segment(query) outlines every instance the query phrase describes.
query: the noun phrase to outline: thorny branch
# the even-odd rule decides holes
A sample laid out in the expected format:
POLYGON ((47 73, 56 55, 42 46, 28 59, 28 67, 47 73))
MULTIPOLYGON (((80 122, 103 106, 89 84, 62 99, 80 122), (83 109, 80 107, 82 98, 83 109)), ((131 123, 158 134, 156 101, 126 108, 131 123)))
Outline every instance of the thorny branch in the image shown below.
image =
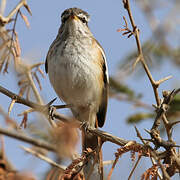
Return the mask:
MULTIPOLYGON (((180 122, 171 123, 167 120, 165 112, 166 113, 167 112, 169 105, 173 97, 178 93, 179 93, 180 89, 176 90, 177 91, 173 90, 170 94, 170 92, 164 91, 163 96, 163 101, 159 98, 158 89, 159 85, 163 82, 172 77, 170 76, 169 76, 157 81, 154 80, 152 75, 146 63, 144 58, 142 49, 139 36, 139 30, 136 25, 133 16, 131 12, 129 0, 123 0, 124 8, 127 10, 132 28, 133 29, 132 31, 128 28, 128 24, 125 18, 126 17, 123 17, 125 24, 124 29, 120 29, 120 31, 124 31, 126 32, 122 34, 125 35, 129 33, 128 38, 134 35, 136 41, 138 52, 138 56, 135 62, 133 68, 140 61, 151 83, 154 93, 157 105, 155 106, 157 114, 153 125, 150 132, 151 138, 150 143, 151 141, 155 145, 155 149, 156 149, 162 146, 166 149, 166 153, 170 155, 171 155, 171 159, 169 156, 168 161, 170 163, 165 162, 163 163, 167 163, 171 167, 174 161, 177 165, 176 168, 180 170, 178 154, 176 151, 175 147, 175 143, 172 139, 172 126, 180 122), (165 127, 168 138, 168 141, 163 140, 160 136, 158 129, 160 122, 161 118, 162 119, 165 127), (174 152, 174 156, 173 158, 172 152, 174 152), (175 160, 174 159, 176 156, 175 160)), ((162 171, 163 177, 165 179, 170 179, 169 175, 173 176, 175 172, 174 167, 173 172, 168 172, 168 168, 164 168, 160 163, 160 159, 157 158, 155 154, 153 154, 153 158, 157 160, 157 164, 160 164, 160 167, 162 171)))
MULTIPOLYGON (((14 93, 13 93, 7 89, 6 89, 1 86, 0 87, 0 92, 11 98, 16 103, 22 104, 32 108, 36 111, 42 112, 47 115, 48 113, 49 115, 49 108, 51 104, 44 105, 40 105, 26 99, 25 99, 22 97, 14 93)), ((53 117, 57 119, 59 119, 65 122, 70 122, 70 119, 61 114, 57 112, 53 112, 53 117)))
MULTIPOLYGON (((1 86, 0 87, 0 92, 11 98, 16 103, 22 104, 32 108, 36 111, 40 112, 46 115, 46 116, 50 114, 49 113, 50 105, 55 101, 52 101, 46 105, 40 105, 23 98, 16 94, 6 89, 1 86)), ((96 135, 97 136, 101 137, 101 139, 103 142, 108 141, 116 144, 122 146, 126 145, 129 141, 118 137, 114 136, 113 135, 101 130, 97 129, 89 129, 88 127, 87 131, 96 135)), ((81 125, 82 124, 78 121, 74 119, 69 118, 63 115, 62 115, 55 110, 54 110, 52 115, 54 119, 60 120, 66 123, 70 123, 75 121, 75 123, 76 127, 80 127, 81 125)), ((62 105, 62 107, 65 107, 65 105, 62 105)), ((60 107, 59 105, 58 107, 60 107)))
MULTIPOLYGON (((114 136, 108 133, 98 129, 87 129, 88 132, 100 137, 101 137, 102 141, 103 142, 104 142, 108 141, 124 147, 121 151, 121 154, 129 151, 132 150, 135 152, 142 152, 140 153, 144 156, 148 156, 147 154, 152 150, 151 147, 134 142, 136 141, 131 141, 125 140, 121 138, 114 136), (128 145, 130 142, 131 146, 128 145)), ((47 105, 39 105, 30 101, 27 100, 19 96, 0 86, 0 92, 6 95, 11 98, 17 103, 23 104, 30 107, 35 109, 35 110, 46 114, 47 116, 49 109, 49 107, 52 102, 51 102, 47 105)), ((45 144, 42 142, 35 142, 38 141, 20 134, 19 134, 4 130, 5 129, 0 129, 0 133, 29 143, 45 149, 54 151, 57 150, 53 146, 49 144, 45 144)), ((64 116, 61 116, 58 112, 54 111, 53 113, 53 117, 66 123, 68 123, 72 121, 73 120, 64 116)), ((80 125, 80 124, 77 120, 77 127, 81 126, 80 125)), ((159 156, 164 157, 161 152, 161 154, 159 154, 159 156)))

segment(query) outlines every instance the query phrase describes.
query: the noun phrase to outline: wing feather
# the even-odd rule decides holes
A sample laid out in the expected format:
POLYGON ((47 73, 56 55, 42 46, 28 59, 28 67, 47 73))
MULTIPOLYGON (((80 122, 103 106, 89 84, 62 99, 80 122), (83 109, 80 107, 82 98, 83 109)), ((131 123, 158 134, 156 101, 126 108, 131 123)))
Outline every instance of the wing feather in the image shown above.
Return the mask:
POLYGON ((103 49, 97 41, 98 45, 98 47, 101 53, 102 59, 102 65, 103 77, 103 81, 104 85, 103 87, 102 94, 101 103, 99 107, 99 111, 97 113, 98 126, 101 127, 103 126, 106 118, 107 107, 108 101, 109 85, 109 79, 107 66, 106 57, 103 49))

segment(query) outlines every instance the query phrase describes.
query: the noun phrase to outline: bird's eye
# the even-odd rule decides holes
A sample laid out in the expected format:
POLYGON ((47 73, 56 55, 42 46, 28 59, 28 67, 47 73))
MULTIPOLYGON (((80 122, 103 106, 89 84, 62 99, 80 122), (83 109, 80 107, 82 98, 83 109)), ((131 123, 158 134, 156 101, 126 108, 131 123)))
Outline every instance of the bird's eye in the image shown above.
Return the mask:
POLYGON ((87 21, 85 17, 79 17, 82 22, 86 24, 87 24, 87 21))
POLYGON ((82 19, 83 24, 84 23, 86 23, 86 20, 84 16, 82 19))

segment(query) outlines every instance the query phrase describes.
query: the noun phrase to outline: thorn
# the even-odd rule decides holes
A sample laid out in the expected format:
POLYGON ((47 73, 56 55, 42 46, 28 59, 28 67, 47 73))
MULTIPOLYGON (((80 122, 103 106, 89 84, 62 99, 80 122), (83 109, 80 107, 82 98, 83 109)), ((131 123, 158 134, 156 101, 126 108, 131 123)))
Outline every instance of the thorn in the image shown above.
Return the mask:
POLYGON ((70 104, 66 104, 64 105, 55 105, 53 106, 57 109, 70 108, 74 105, 70 104))
POLYGON ((10 115, 10 113, 13 107, 16 102, 16 101, 17 100, 13 99, 10 104, 8 108, 8 115, 10 115))
POLYGON ((134 127, 136 131, 137 134, 138 130, 136 126, 134 126, 134 127))
POLYGON ((135 129, 138 137, 141 137, 139 131, 135 125, 134 127, 135 129))
POLYGON ((179 123, 180 123, 180 121, 176 121, 169 124, 169 125, 171 128, 175 125, 179 123))
POLYGON ((180 88, 176 90, 175 89, 174 96, 180 92, 180 88))
POLYGON ((142 57, 138 56, 133 64, 133 72, 137 64, 140 60, 140 58, 142 57))
POLYGON ((55 103, 54 102, 57 98, 58 97, 55 98, 49 102, 46 106, 48 106, 48 108, 51 104, 55 103))
POLYGON ((176 92, 178 90, 174 91, 176 90, 174 88, 170 94, 170 96, 176 92))
POLYGON ((166 77, 155 82, 156 85, 158 86, 165 81, 168 80, 174 76, 171 75, 167 77, 166 77))
POLYGON ((24 115, 35 111, 35 110, 31 108, 29 109, 28 109, 17 115, 20 116, 24 116, 24 115))
POLYGON ((31 10, 27 4, 24 4, 24 6, 30 15, 32 16, 32 14, 31 10))
POLYGON ((157 110, 158 108, 158 106, 154 104, 151 105, 157 110))
POLYGON ((149 134, 151 134, 151 131, 147 130, 148 129, 143 129, 149 134))

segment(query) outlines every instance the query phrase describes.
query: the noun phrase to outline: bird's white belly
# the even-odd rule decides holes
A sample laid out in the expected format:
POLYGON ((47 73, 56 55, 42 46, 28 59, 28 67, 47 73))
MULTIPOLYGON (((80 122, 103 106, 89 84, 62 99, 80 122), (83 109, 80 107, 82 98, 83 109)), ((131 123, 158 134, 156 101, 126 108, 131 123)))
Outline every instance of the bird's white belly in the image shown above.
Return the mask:
POLYGON ((100 88, 99 78, 101 74, 100 73, 93 65, 88 59, 84 59, 81 55, 79 56, 73 56, 74 58, 66 56, 57 57, 51 59, 51 63, 49 63, 49 77, 50 81, 59 97, 68 104, 71 104, 77 106, 86 106, 89 104, 93 104, 96 106, 98 105, 100 100, 99 100, 101 95, 100 88))

